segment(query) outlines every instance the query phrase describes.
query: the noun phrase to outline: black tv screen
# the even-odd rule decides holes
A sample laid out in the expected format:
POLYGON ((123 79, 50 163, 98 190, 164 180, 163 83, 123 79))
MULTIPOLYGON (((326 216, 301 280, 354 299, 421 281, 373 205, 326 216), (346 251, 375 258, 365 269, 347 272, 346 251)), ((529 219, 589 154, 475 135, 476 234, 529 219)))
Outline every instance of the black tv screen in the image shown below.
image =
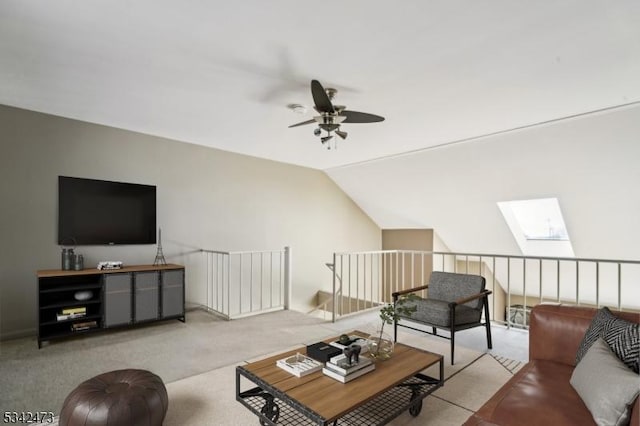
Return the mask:
POLYGON ((156 244, 156 186, 59 176, 58 181, 58 243, 62 245, 71 245, 156 244))

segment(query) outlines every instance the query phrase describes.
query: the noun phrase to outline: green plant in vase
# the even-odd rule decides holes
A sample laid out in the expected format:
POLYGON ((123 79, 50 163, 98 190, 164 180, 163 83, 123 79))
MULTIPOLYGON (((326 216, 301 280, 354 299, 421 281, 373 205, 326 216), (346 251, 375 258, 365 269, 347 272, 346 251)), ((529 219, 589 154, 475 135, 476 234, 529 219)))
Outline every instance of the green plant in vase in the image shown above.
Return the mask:
POLYGON ((393 350, 393 340, 384 338, 384 328, 386 324, 392 325, 396 321, 400 321, 402 316, 411 316, 418 308, 414 305, 405 307, 405 303, 409 301, 415 301, 419 297, 411 293, 406 295, 401 296, 395 304, 386 304, 380 311, 380 317, 382 321, 380 328, 377 332, 377 336, 371 336, 370 339, 373 343, 373 347, 370 352, 372 357, 383 360, 390 358, 393 350))

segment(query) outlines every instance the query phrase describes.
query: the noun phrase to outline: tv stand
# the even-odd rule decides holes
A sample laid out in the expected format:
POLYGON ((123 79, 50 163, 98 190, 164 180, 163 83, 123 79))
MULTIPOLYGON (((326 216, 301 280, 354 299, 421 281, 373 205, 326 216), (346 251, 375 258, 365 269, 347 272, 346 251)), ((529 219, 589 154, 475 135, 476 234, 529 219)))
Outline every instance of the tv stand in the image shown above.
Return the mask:
POLYGON ((54 270, 41 270, 37 272, 38 284, 38 348, 45 341, 120 327, 130 327, 138 324, 170 319, 185 321, 185 303, 184 266, 170 264, 168 265, 149 265, 129 266, 118 269, 85 269, 80 271, 54 270), (83 296, 77 292, 85 293, 86 299, 78 300, 75 296, 83 296))

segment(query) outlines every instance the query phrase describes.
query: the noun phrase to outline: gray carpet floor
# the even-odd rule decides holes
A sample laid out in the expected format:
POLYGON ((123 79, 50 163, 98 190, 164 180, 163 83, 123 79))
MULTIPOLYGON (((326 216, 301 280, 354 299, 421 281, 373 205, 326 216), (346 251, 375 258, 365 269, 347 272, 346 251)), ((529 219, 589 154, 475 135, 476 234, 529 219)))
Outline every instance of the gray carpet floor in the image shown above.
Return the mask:
MULTIPOLYGON (((125 368, 139 368, 152 371, 160 376, 165 383, 170 383, 300 344, 312 343, 343 331, 371 328, 379 321, 376 313, 357 315, 334 323, 293 311, 283 311, 230 321, 225 321, 199 310, 188 311, 186 324, 175 320, 124 330, 101 333, 51 342, 38 351, 36 337, 24 338, 0 342, 0 410, 5 411, 51 411, 58 414, 66 395, 81 382, 103 372, 125 368)), ((481 345, 482 340, 469 333, 467 340, 468 346, 481 345)), ((522 358, 505 352, 504 356, 514 359, 522 358)), ((466 344, 456 334, 458 345, 466 344)), ((504 339, 494 337, 494 342, 504 339)))

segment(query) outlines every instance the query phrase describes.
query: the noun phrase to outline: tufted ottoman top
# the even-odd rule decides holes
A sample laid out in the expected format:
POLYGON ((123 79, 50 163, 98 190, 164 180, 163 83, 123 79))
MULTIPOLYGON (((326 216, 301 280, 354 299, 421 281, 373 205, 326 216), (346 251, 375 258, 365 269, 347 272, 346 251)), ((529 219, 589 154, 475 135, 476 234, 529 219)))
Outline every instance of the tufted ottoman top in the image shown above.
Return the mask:
POLYGON ((126 369, 105 373, 92 378, 82 383, 71 392, 64 401, 60 416, 59 426, 161 426, 168 407, 168 399, 166 389, 160 377, 146 370, 126 369))

